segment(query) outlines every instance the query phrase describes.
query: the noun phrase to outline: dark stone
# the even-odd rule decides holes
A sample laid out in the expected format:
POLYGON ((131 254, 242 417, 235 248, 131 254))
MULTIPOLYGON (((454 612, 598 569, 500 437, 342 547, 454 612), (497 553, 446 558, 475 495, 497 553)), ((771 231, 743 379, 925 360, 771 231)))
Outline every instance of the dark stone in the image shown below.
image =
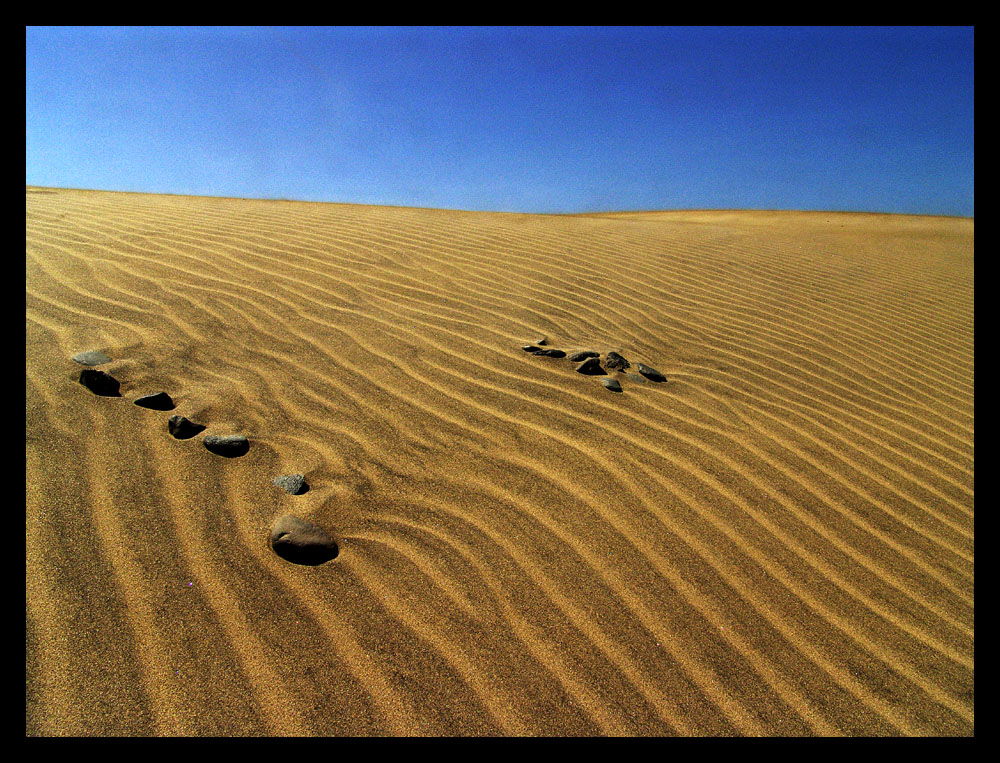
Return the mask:
POLYGON ((632 365, 622 356, 616 352, 610 352, 606 354, 605 363, 606 368, 610 370, 619 370, 623 371, 632 365))
POLYGON ((615 392, 621 393, 623 391, 620 382, 616 379, 611 378, 602 380, 603 385, 609 390, 615 392))
POLYGON ((309 487, 305 480, 304 475, 300 474, 278 476, 273 480, 273 484, 283 489, 290 494, 295 495, 300 495, 308 491, 309 487))
POLYGON ((80 374, 79 382, 95 394, 102 396, 120 397, 120 383, 109 374, 103 371, 92 369, 84 369, 80 374))
POLYGON ((534 353, 538 352, 543 349, 534 345, 526 345, 521 348, 524 352, 534 353))
POLYGON ((190 439, 205 429, 205 426, 197 424, 182 416, 178 415, 174 415, 168 419, 168 430, 173 437, 177 439, 190 439))
POLYGON ((204 437, 203 442, 206 448, 212 452, 219 455, 231 458, 241 456, 248 452, 249 448, 249 441, 245 436, 241 435, 220 436, 214 435, 204 437))
POLYGON ((135 405, 146 408, 155 410, 164 411, 173 410, 176 406, 168 394, 164 392, 142 396, 138 398, 134 401, 135 405))
POLYGON ((536 342, 535 343, 536 345, 543 346, 547 344, 547 338, 543 336, 543 337, 536 342))
POLYGON ((111 358, 99 351, 86 351, 73 356, 73 360, 83 365, 90 366, 94 366, 104 364, 110 362, 111 358))
POLYGON ((641 374, 650 380, 656 382, 665 382, 666 378, 663 374, 656 370, 641 363, 638 363, 636 367, 640 374, 641 374))
POLYGON ((336 558, 339 552, 337 544, 324 529, 313 523, 292 515, 284 515, 273 523, 270 535, 270 543, 273 551, 282 558, 295 564, 315 566, 336 558))
POLYGON ((566 357, 566 353, 564 351, 556 349, 540 349, 531 353, 536 356, 543 356, 555 358, 562 358, 566 357))
POLYGON ((569 355, 568 360, 575 362, 579 362, 591 358, 598 358, 600 353, 593 351, 581 351, 569 355))
POLYGON ((606 371, 601 366, 598 357, 589 357, 577 366, 576 370, 580 373, 588 375, 606 375, 606 371))

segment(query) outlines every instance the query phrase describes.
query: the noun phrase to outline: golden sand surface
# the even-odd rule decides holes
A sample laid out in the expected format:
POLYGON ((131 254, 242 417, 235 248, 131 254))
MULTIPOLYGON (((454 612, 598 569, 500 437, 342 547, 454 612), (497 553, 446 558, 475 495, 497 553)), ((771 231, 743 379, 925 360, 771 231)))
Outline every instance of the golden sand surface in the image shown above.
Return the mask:
POLYGON ((972 735, 974 731, 974 220, 845 213, 702 211, 556 216, 26 188, 26 735, 113 735, 972 735), (663 372, 667 382, 640 382, 622 373, 619 395, 563 358, 538 357, 520 349, 544 336, 550 348, 618 353, 663 372), (315 567, 289 563, 269 547, 270 526, 285 513, 323 526, 339 543, 338 558, 315 567), (75 353, 106 352, 123 397, 99 397, 80 384, 75 353), (221 458, 202 446, 209 434, 245 434, 252 446, 242 458, 221 458), (166 429, 175 413, 207 426, 195 439, 175 440, 166 429), (137 407, 135 397, 163 390, 177 403, 171 413, 137 407), (271 481, 291 472, 307 475, 309 492, 290 496, 271 481))

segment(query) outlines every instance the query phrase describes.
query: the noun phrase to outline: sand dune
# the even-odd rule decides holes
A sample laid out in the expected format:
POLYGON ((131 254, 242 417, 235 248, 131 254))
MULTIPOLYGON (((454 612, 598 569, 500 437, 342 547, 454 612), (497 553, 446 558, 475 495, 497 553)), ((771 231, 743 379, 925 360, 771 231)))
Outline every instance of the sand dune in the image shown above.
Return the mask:
POLYGON ((26 734, 33 735, 972 735, 974 731, 974 222, 970 219, 797 212, 663 212, 567 216, 527 215, 27 188, 26 198, 26 734), (268 545, 272 523, 286 513, 311 521, 337 539, 338 557, 316 566, 289 563, 268 545), (548 348, 619 353, 665 374, 662 384, 613 371, 623 390, 615 395, 568 360, 521 351, 544 337, 548 348), (100 397, 81 385, 77 352, 104 351, 122 397, 100 397), (223 458, 202 447, 205 435, 245 434, 251 449, 239 458, 223 458), (171 414, 205 425, 204 434, 178 441, 167 432, 171 414), (169 412, 138 407, 134 398, 164 390, 177 405, 169 412), (309 491, 293 496, 272 483, 287 474, 304 474, 309 491))

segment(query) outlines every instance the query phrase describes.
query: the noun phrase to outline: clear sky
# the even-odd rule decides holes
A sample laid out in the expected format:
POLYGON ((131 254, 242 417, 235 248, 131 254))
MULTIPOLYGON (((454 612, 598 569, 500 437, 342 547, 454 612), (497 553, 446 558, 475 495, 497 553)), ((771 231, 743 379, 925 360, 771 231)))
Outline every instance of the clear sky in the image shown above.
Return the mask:
POLYGON ((542 213, 661 209, 818 209, 974 216, 974 30, 965 28, 42 28, 26 28, 26 184, 57 187, 542 213))

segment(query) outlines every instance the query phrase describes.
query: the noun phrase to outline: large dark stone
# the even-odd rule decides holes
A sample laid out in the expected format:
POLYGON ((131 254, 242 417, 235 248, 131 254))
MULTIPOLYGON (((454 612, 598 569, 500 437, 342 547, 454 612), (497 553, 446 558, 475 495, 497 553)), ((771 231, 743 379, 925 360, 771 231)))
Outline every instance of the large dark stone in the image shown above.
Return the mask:
POLYGON ((176 406, 168 394, 163 392, 153 394, 145 395, 138 398, 134 401, 135 405, 146 408, 155 410, 164 411, 173 410, 176 406))
POLYGON ((666 378, 663 374, 656 370, 641 363, 637 363, 636 367, 640 374, 641 374, 650 380, 656 382, 665 382, 666 378))
POLYGON ((576 370, 580 373, 588 375, 606 375, 606 371, 601 366, 598 357, 589 357, 577 366, 576 370))
POLYGON ((120 383, 109 374, 103 371, 94 369, 84 369, 81 373, 79 380, 80 384, 86 387, 95 394, 102 396, 120 397, 120 383))
POLYGON ((181 415, 174 415, 168 419, 168 430, 173 437, 177 439, 190 439, 205 429, 205 426, 193 422, 181 415))
POLYGON ((583 361, 589 358, 598 358, 600 353, 593 351, 580 351, 568 355, 568 360, 575 362, 583 361))
POLYGON ((299 495, 308 491, 309 487, 303 474, 299 474, 279 476, 273 480, 273 484, 283 489, 290 494, 295 495, 299 495))
POLYGON ((231 458, 241 456, 248 452, 249 448, 249 441, 245 436, 241 435, 220 436, 214 435, 204 437, 203 442, 206 448, 212 452, 219 455, 231 458))
POLYGON ((315 566, 336 558, 339 552, 336 542, 324 529, 313 523, 292 515, 284 515, 274 522, 271 529, 270 542, 272 549, 277 555, 295 564, 315 566))
POLYGON ((609 390, 615 392, 621 393, 623 391, 620 382, 616 379, 611 378, 602 380, 603 385, 609 390))
POLYGON ((73 360, 83 365, 90 366, 94 366, 104 364, 111 361, 110 357, 99 351, 85 351, 73 356, 73 360))
POLYGON ((618 353, 613 351, 606 354, 605 365, 607 369, 624 371, 625 369, 629 368, 631 364, 622 356, 618 353))
POLYGON ((566 357, 566 353, 564 351, 556 349, 540 349, 531 353, 536 356, 543 356, 555 358, 562 358, 566 357))

